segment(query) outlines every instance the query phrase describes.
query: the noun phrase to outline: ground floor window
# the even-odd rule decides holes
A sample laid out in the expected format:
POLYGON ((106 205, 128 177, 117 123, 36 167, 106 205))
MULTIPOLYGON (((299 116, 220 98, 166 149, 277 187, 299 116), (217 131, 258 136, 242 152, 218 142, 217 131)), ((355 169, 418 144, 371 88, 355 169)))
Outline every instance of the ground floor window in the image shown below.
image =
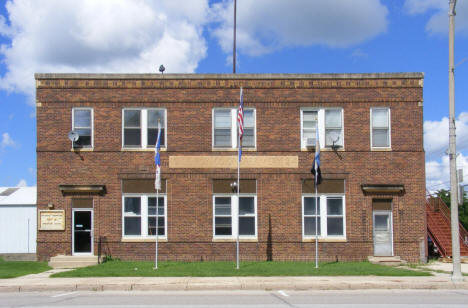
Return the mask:
POLYGON ((255 195, 241 195, 238 199, 238 195, 213 195, 213 234, 214 238, 236 238, 239 231, 239 238, 257 238, 257 200, 255 195), (238 221, 236 218, 238 213, 239 215, 238 221))
POLYGON ((345 197, 342 195, 336 195, 320 194, 317 196, 310 194, 303 195, 302 220, 303 238, 314 238, 316 234, 316 229, 319 238, 345 238, 346 233, 345 220, 345 197))
POLYGON ((158 203, 158 236, 161 237, 166 238, 167 232, 167 221, 166 216, 167 210, 166 195, 160 195, 158 201, 155 194, 127 194, 123 196, 122 209, 123 214, 122 229, 122 233, 123 237, 156 237, 156 208, 158 203))

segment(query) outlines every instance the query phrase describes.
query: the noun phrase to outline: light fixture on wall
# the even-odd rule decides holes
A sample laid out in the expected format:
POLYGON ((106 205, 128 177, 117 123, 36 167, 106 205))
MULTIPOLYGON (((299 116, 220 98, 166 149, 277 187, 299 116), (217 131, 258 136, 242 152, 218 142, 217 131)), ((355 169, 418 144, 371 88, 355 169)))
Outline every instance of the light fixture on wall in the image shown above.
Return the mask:
POLYGON ((48 203, 48 207, 50 210, 54 208, 54 204, 50 203, 48 203))
POLYGON ((237 182, 235 181, 231 183, 230 182, 230 186, 233 192, 236 192, 237 190, 237 182))

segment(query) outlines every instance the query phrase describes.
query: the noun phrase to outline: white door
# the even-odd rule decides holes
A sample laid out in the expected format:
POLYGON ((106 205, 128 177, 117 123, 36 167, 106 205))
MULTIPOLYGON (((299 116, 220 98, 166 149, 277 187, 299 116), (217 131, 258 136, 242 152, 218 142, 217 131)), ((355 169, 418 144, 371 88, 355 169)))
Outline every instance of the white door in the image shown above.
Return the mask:
POLYGON ((93 209, 73 209, 72 222, 72 246, 73 255, 93 255, 93 209))
POLYGON ((373 212, 373 226, 374 248, 374 256, 393 256, 393 246, 392 213, 391 211, 377 210, 373 212))

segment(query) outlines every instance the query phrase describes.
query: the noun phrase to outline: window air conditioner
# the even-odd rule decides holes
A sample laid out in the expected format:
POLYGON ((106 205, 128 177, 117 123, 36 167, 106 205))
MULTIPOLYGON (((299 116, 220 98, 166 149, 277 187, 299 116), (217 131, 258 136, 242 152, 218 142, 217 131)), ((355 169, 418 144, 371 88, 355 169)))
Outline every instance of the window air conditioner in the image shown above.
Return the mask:
POLYGON ((316 138, 307 138, 306 141, 306 146, 309 147, 315 147, 316 143, 316 138))

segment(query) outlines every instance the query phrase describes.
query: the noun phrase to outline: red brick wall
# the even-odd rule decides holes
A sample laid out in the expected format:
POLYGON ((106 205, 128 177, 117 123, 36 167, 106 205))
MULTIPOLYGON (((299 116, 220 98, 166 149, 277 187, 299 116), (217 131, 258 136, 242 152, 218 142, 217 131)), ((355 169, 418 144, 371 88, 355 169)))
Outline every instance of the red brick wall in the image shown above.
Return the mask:
MULTIPOLYGON (((154 255, 154 243, 121 243, 122 223, 121 178, 136 176, 153 177, 153 152, 139 152, 121 151, 122 107, 163 107, 167 109, 167 152, 162 152, 162 173, 168 184, 167 198, 168 210, 168 242, 160 243, 160 260, 232 260, 235 256, 235 243, 212 242, 212 178, 236 178, 236 170, 224 169, 168 169, 169 155, 212 155, 212 107, 234 107, 238 105, 239 92, 228 80, 190 81, 157 80, 146 86, 139 80, 120 81, 110 90, 106 81, 80 80, 42 80, 37 89, 37 126, 38 210, 46 209, 49 202, 66 211, 66 231, 38 231, 37 257, 42 260, 58 254, 71 254, 71 196, 63 196, 57 186, 61 184, 105 184, 107 192, 104 196, 94 196, 94 237, 96 244, 99 236, 106 236, 105 252, 123 259, 152 259, 154 255), (94 108, 94 151, 73 153, 66 133, 71 130, 71 108, 89 106, 94 108)), ((344 109, 344 134, 345 152, 321 151, 322 170, 324 178, 340 178, 346 180, 346 243, 319 243, 321 260, 362 260, 373 254, 372 221, 372 197, 363 194, 360 184, 403 184, 406 192, 402 195, 380 196, 393 198, 394 253, 409 261, 419 261, 419 243, 426 235, 424 204, 425 184, 422 107, 417 104, 422 101, 422 89, 419 85, 419 79, 368 79, 364 80, 342 80, 338 83, 326 80, 301 81, 296 88, 288 81, 235 80, 245 87, 244 94, 245 107, 255 107, 257 116, 257 150, 243 155, 298 155, 299 169, 242 169, 242 178, 257 178, 258 242, 240 243, 242 259, 264 260, 270 257, 277 260, 313 260, 315 243, 302 241, 301 179, 311 178, 312 152, 300 152, 300 107, 316 106, 325 107, 338 106, 344 109), (392 152, 370 152, 370 107, 387 106, 391 108, 392 152)), ((216 152, 215 155, 233 155, 233 152, 216 152)))

